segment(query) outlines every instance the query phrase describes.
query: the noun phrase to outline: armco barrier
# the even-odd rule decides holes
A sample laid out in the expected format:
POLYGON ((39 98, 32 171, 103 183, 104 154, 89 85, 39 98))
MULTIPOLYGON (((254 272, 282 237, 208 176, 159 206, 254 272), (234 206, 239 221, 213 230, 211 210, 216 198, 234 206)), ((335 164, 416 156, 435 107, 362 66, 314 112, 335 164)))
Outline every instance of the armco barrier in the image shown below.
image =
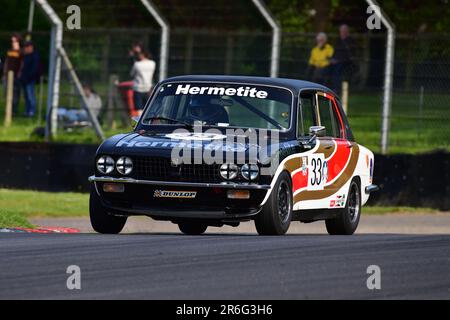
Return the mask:
POLYGON ((93 167, 95 152, 98 146, 92 145, 45 143, 18 143, 6 142, 0 144, 0 187, 9 188, 27 189, 47 191, 87 191, 89 187, 87 177, 93 173, 93 167))
MULTIPOLYGON (((68 144, 24 143, 0 143, 0 187, 49 191, 78 191, 85 192, 89 190, 89 184, 86 178, 93 173, 94 154, 98 146, 92 145, 68 144)), ((450 210, 450 176, 450 153, 443 151, 417 155, 396 155, 388 156, 376 155, 374 182, 380 186, 381 190, 372 195, 369 203, 373 204, 430 207, 446 210, 450 210)))
POLYGON ((450 210, 450 153, 443 151, 436 151, 436 152, 414 155, 407 155, 401 154, 388 156, 376 155, 375 160, 374 182, 380 186, 381 190, 373 194, 370 200, 370 204, 412 206, 437 208, 443 210, 450 210))

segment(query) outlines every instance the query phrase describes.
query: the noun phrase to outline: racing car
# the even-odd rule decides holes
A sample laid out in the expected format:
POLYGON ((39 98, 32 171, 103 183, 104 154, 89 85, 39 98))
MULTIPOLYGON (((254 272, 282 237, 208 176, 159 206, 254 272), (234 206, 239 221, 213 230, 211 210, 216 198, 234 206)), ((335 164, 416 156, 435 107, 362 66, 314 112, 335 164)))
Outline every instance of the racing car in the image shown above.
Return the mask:
POLYGON ((357 228, 361 214, 361 208, 368 200, 370 193, 379 188, 373 183, 374 157, 372 152, 356 142, 337 95, 325 86, 307 81, 276 78, 233 76, 179 76, 166 79, 156 85, 140 117, 135 120, 134 130, 130 133, 118 134, 104 141, 97 150, 95 161, 95 174, 88 178, 91 182, 90 203, 90 218, 93 229, 99 233, 114 234, 121 232, 129 216, 140 215, 175 223, 184 234, 199 235, 205 232, 209 226, 237 226, 242 222, 253 220, 259 235, 283 235, 288 231, 291 221, 312 222, 324 219, 329 235, 352 235, 357 228))

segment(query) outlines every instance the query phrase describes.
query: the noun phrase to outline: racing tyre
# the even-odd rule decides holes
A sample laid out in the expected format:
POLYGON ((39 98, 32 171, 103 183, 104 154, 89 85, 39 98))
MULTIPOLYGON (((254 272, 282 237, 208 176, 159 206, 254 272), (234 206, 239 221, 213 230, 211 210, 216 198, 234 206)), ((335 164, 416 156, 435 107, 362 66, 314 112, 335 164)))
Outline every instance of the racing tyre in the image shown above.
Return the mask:
POLYGON ((207 229, 207 225, 202 223, 189 221, 178 222, 178 226, 181 232, 187 235, 200 235, 204 233, 207 229))
POLYGON ((337 217, 333 219, 329 219, 325 221, 326 225, 327 232, 331 235, 352 235, 357 228, 359 222, 361 210, 361 193, 359 183, 355 180, 353 180, 350 185, 349 191, 347 199, 347 203, 345 208, 339 210, 337 217))
POLYGON ((94 230, 99 233, 106 234, 118 234, 123 228, 127 220, 127 217, 117 216, 112 215, 108 213, 106 209, 102 204, 94 186, 92 184, 90 194, 90 218, 91 224, 94 230))
POLYGON ((289 228, 293 212, 292 187, 290 176, 287 172, 282 172, 279 177, 273 189, 271 194, 266 203, 263 207, 261 212, 255 217, 255 225, 259 235, 282 235, 286 233, 289 228))

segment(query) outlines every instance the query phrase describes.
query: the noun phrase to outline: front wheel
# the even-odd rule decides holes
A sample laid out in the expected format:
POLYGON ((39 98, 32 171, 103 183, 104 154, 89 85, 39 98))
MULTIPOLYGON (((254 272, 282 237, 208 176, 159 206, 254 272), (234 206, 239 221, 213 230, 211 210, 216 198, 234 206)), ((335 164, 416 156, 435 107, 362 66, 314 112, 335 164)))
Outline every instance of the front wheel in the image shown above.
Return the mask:
POLYGON ((92 186, 90 193, 90 207, 89 205, 90 213, 90 218, 91 224, 94 230, 99 233, 106 234, 117 234, 121 232, 127 220, 127 217, 117 216, 112 215, 108 213, 106 209, 102 204, 94 186, 92 186))
POLYGON ((291 182, 289 174, 286 172, 282 172, 279 177, 275 185, 269 198, 261 211, 255 218, 255 225, 259 235, 282 235, 286 233, 290 225, 293 211, 292 190, 291 182))
POLYGON ((184 221, 178 223, 178 226, 181 232, 187 235, 200 235, 204 233, 207 229, 207 225, 203 223, 192 221, 184 221))
POLYGON ((346 207, 339 210, 339 213, 336 218, 325 220, 327 232, 331 235, 352 235, 356 230, 359 223, 360 216, 361 210, 361 202, 360 187, 357 181, 353 180, 350 185, 347 201, 346 207))

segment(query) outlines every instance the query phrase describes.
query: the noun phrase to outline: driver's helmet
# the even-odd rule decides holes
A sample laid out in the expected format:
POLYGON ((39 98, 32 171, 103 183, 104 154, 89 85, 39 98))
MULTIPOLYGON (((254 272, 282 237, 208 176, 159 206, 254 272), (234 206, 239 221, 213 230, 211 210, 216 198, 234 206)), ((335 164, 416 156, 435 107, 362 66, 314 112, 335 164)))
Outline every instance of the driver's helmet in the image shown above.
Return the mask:
POLYGON ((228 115, 224 107, 217 103, 217 96, 201 95, 196 96, 191 96, 189 103, 189 117, 195 120, 206 121, 211 123, 215 123, 220 122, 228 123, 228 115))
POLYGON ((190 115, 200 119, 201 118, 207 116, 208 116, 208 109, 210 110, 212 109, 208 107, 211 105, 211 101, 212 97, 210 96, 203 95, 200 95, 196 96, 191 96, 189 104, 189 111, 190 115))

